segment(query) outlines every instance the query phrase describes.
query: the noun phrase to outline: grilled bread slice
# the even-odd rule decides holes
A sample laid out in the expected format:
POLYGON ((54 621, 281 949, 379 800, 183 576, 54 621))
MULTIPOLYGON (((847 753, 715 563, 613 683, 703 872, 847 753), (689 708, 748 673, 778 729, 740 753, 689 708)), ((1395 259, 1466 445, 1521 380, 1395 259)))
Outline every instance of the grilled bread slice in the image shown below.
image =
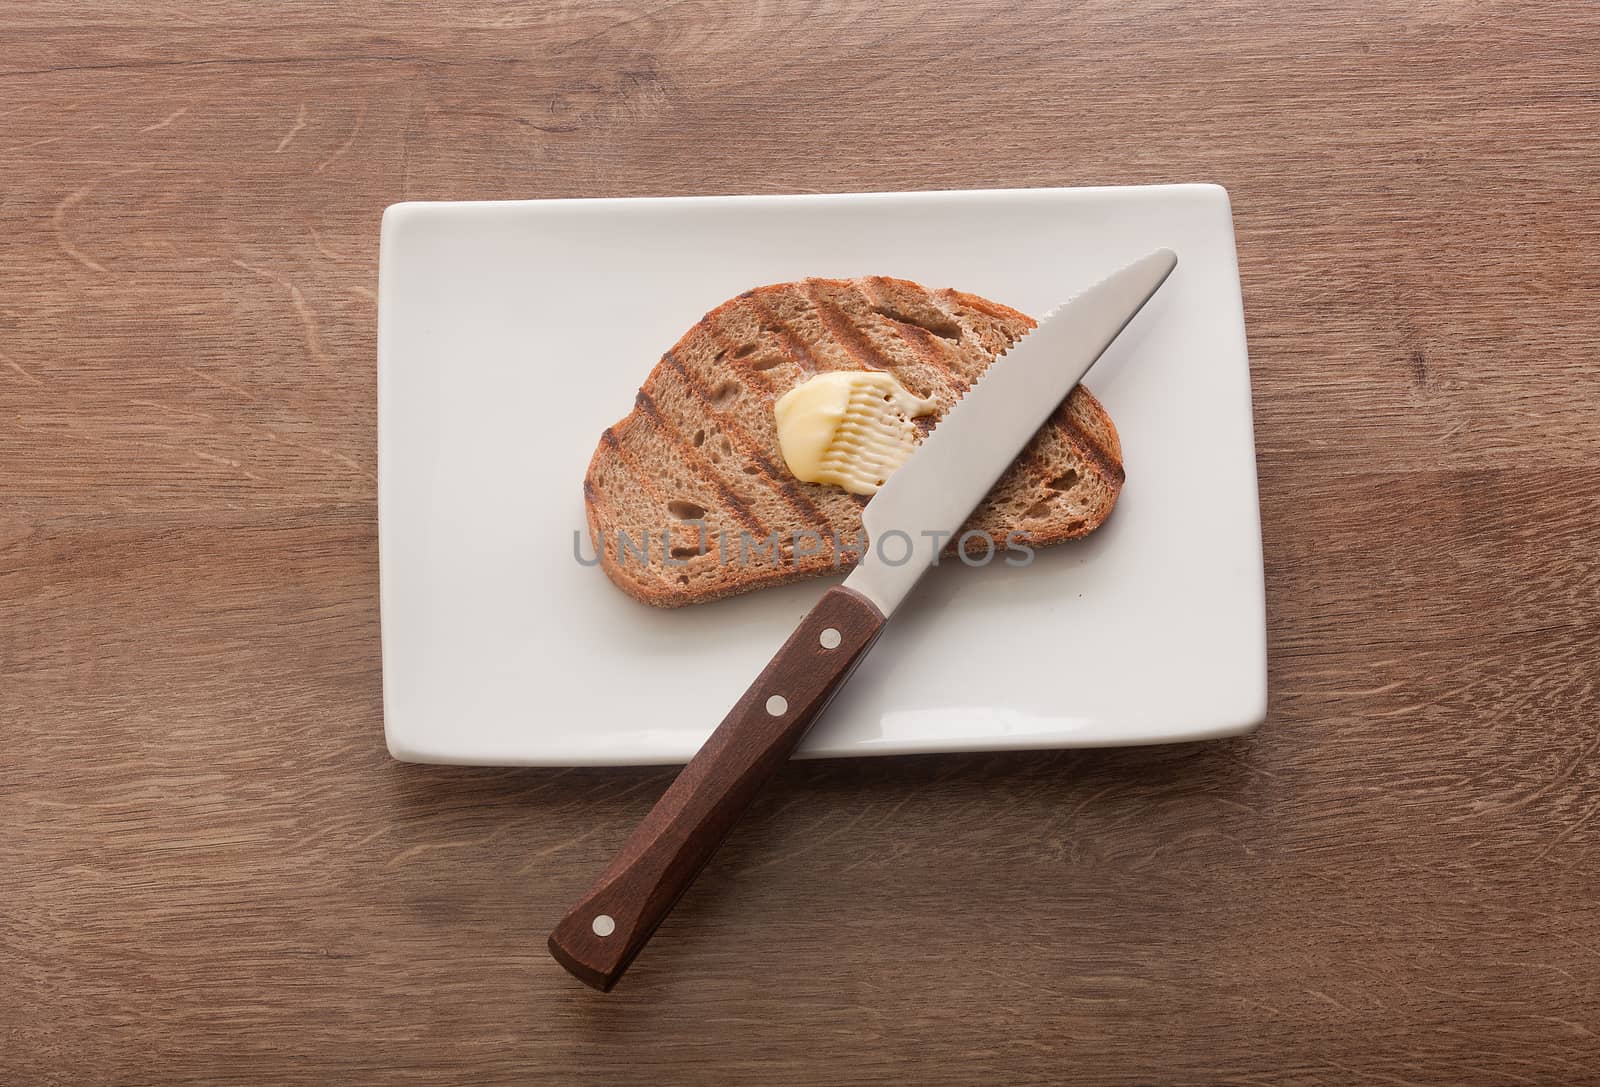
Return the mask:
MULTIPOLYGON (((810 279, 749 290, 708 313, 666 353, 645 381, 631 413, 603 433, 583 483, 591 543, 605 572, 620 588, 647 604, 669 607, 692 604, 847 568, 857 560, 865 496, 793 478, 779 451, 773 405, 786 392, 822 370, 860 369, 888 370, 913 395, 937 400, 937 412, 914 422, 928 432, 999 354, 1036 325, 1026 314, 974 295, 891 278, 867 277, 849 280, 810 279)), ((1124 481, 1120 444, 1112 421, 1088 390, 1080 386, 1041 428, 964 526, 968 555, 984 556, 1009 539, 1040 547, 1084 536, 1108 517, 1124 481)))

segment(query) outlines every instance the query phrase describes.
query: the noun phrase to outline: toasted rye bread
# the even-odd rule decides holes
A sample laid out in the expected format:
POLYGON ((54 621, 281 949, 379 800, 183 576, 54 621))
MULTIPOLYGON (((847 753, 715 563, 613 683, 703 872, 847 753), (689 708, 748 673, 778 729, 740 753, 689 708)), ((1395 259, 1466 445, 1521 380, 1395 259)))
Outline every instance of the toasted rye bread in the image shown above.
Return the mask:
MULTIPOLYGON (((912 394, 937 400, 936 415, 916 421, 926 433, 1001 352, 1036 325, 1023 313, 973 295, 889 278, 871 277, 848 280, 812 279, 757 288, 721 304, 690 329, 649 374, 629 415, 603 433, 583 483, 590 536, 605 572, 620 588, 647 604, 665 607, 692 604, 848 568, 857 558, 847 549, 861 534, 861 510, 867 500, 834 486, 801 482, 789 474, 779 450, 773 406, 777 398, 818 371, 849 369, 888 370, 912 394), (758 542, 777 532, 779 547, 741 546, 741 533, 758 542)), ((986 533, 968 540, 967 551, 980 556, 1015 531, 1034 548, 1084 536, 1107 518, 1125 480, 1118 435, 1100 403, 1080 385, 1033 438, 962 529, 986 533)))

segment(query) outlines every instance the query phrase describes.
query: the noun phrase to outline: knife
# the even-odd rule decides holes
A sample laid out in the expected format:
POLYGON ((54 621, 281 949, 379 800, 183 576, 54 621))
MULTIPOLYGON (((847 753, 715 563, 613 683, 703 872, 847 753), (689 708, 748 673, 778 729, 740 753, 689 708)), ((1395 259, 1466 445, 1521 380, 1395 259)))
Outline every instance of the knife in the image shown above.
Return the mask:
POLYGON ((604 992, 612 988, 766 782, 785 761, 882 632, 888 618, 937 558, 941 542, 952 537, 1025 445, 1167 278, 1178 261, 1172 250, 1160 249, 1120 270, 1047 315, 1033 331, 996 359, 863 509, 868 544, 861 561, 843 583, 824 594, 654 806, 581 900, 554 928, 547 943, 553 957, 579 980, 604 992))

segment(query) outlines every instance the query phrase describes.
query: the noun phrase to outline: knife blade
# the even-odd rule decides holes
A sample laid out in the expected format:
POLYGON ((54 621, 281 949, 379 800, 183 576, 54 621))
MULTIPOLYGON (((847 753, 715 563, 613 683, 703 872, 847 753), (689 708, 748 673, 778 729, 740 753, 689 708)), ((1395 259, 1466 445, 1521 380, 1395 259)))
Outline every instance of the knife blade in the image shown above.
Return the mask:
POLYGON ((825 593, 658 801, 582 898, 553 928, 547 944, 553 957, 582 982, 606 992, 615 984, 772 774, 782 765, 881 633, 888 618, 938 557, 940 551, 1025 445, 1173 271, 1178 257, 1163 248, 1128 265, 1049 313, 1034 330, 996 359, 863 509, 867 544, 861 562, 843 583, 825 593), (891 554, 886 545, 890 537, 902 538, 891 554))
POLYGON ((871 545, 844 585, 869 597, 885 615, 890 615, 1026 444, 1176 267, 1177 257, 1171 250, 1161 249, 1129 265, 1048 313, 1038 326, 992 364, 862 510, 867 540, 885 543, 891 534, 901 534, 908 544, 886 555, 886 546, 871 545))

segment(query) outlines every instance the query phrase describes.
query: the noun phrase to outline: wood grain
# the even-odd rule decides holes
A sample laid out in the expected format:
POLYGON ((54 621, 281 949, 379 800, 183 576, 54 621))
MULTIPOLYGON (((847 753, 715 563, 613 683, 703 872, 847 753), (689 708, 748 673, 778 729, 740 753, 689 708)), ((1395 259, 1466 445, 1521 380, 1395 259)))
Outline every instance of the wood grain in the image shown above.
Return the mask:
POLYGON ((1600 1083, 1600 555, 1598 9, 1546 2, 858 4, 344 3, 133 5, 17 0, 0 36, 0 873, 0 1083, 479 1082, 747 1082, 1422 1084, 1600 1083), (1269 597, 1271 712, 1247 740, 1163 749, 822 762, 787 766, 613 994, 589 994, 546 958, 541 937, 665 786, 669 771, 495 771, 397 765, 382 750, 375 535, 373 345, 377 217, 398 199, 815 191, 1179 181, 1220 181, 1232 192, 1251 346, 1269 597))

